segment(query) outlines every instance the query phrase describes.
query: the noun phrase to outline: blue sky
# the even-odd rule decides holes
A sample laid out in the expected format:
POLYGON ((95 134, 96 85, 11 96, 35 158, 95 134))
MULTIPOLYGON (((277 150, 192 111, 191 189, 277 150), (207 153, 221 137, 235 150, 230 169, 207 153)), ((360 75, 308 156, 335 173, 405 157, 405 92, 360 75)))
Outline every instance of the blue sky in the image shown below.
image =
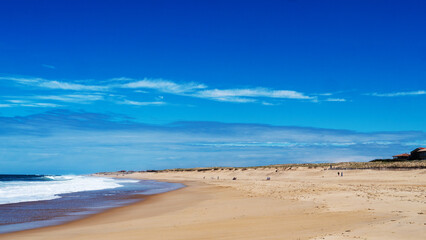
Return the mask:
POLYGON ((15 1, 2 1, 0 11, 0 104, 1 172, 86 172, 107 170, 228 165, 256 165, 286 162, 323 161, 343 161, 342 156, 349 160, 365 161, 377 157, 385 157, 425 144, 426 112, 422 110, 426 99, 426 21, 424 1, 133 1, 15 1), (79 161, 91 162, 86 168, 72 164, 79 161), (270 135, 258 133, 263 127, 270 135), (317 152, 316 158, 308 157, 312 152, 317 152))

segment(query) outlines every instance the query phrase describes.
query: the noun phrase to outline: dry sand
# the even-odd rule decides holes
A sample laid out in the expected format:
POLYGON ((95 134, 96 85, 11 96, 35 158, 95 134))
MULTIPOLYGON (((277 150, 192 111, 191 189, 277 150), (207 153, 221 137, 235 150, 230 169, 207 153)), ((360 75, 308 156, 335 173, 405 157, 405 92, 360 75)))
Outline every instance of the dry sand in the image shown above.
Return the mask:
POLYGON ((188 187, 168 193, 153 196, 140 203, 115 209, 80 220, 62 225, 8 234, 0 235, 0 239, 62 240, 73 239, 151 239, 299 239, 426 239, 426 170, 395 171, 359 170, 343 171, 344 177, 339 177, 336 170, 313 169, 301 168, 289 170, 261 169, 222 170, 199 172, 138 173, 122 175, 107 175, 113 177, 166 180, 185 183, 188 187), (270 177, 271 181, 266 181, 266 177, 270 177))

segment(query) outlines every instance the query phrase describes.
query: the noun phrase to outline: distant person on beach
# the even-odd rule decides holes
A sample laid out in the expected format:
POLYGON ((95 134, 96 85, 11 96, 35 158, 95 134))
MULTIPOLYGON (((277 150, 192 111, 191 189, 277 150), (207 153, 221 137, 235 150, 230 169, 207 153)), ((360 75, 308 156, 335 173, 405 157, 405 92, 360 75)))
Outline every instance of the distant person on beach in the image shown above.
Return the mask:
POLYGON ((337 172, 338 176, 340 176, 340 172, 337 172))
POLYGON ((343 172, 339 175, 342 177, 343 177, 343 172))

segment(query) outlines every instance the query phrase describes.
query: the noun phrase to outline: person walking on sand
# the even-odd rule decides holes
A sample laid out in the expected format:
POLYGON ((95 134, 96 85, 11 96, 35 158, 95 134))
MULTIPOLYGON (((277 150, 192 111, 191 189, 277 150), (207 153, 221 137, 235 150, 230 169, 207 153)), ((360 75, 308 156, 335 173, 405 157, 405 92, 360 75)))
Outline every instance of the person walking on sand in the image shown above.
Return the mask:
POLYGON ((340 172, 337 172, 338 176, 340 176, 340 172))

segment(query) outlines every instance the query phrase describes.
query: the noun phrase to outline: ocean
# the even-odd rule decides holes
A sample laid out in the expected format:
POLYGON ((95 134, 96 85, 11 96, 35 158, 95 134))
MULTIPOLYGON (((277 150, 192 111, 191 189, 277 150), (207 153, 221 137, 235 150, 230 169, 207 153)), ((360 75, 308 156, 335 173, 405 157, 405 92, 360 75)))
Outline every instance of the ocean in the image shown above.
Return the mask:
POLYGON ((183 187, 183 184, 161 182, 146 180, 122 179, 107 178, 73 175, 0 175, 0 234, 4 233, 60 224, 66 222, 82 218, 88 215, 100 212, 110 208, 126 205, 143 200, 143 195, 150 195, 174 190, 183 187))

